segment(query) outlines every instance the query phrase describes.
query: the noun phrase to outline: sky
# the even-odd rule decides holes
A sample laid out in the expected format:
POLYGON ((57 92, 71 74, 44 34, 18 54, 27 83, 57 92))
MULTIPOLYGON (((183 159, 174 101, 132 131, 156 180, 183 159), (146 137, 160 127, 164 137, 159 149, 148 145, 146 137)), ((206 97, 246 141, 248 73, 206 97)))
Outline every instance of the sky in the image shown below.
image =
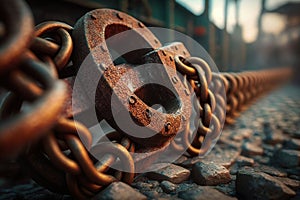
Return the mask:
MULTIPOLYGON (((239 13, 240 17, 239 22, 243 29, 243 37, 245 41, 249 43, 255 41, 258 33, 257 22, 261 8, 261 0, 240 0, 240 8, 239 13)), ((283 17, 277 14, 265 14, 262 21, 263 31, 269 33, 278 34, 284 27, 285 22, 283 17)), ((211 0, 210 20, 214 22, 219 28, 224 28, 224 8, 225 0, 211 0)), ((200 15, 204 9, 204 0, 175 0, 180 3, 186 7, 192 12, 196 15, 200 15)), ((235 24, 235 5, 233 0, 229 0, 228 11, 228 19, 227 26, 229 32, 232 32, 235 24)), ((273 9, 279 6, 288 2, 300 2, 300 0, 266 0, 266 9, 273 9)))

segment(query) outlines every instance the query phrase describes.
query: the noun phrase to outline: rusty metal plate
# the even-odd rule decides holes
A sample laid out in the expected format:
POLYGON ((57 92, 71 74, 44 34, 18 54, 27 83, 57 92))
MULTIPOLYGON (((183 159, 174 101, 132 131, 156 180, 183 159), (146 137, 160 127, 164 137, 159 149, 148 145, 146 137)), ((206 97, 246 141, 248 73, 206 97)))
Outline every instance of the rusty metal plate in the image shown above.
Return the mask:
POLYGON ((169 140, 185 127, 186 122, 181 119, 187 119, 190 115, 190 94, 187 88, 185 88, 176 74, 173 49, 184 46, 182 44, 178 44, 172 47, 162 47, 157 39, 143 24, 132 17, 114 10, 106 9, 100 9, 89 12, 77 22, 72 33, 74 40, 74 46, 75 52, 73 56, 74 66, 80 67, 87 57, 91 58, 88 63, 89 66, 87 71, 83 71, 85 79, 81 81, 86 94, 91 102, 95 101, 95 105, 99 120, 106 119, 113 128, 123 133, 142 146, 149 147, 160 147, 168 144, 169 140), (116 122, 113 116, 112 109, 119 111, 126 109, 133 121, 140 126, 146 127, 153 135, 146 138, 133 135, 123 131, 116 122), (157 85, 148 87, 140 88, 142 77, 150 74, 151 66, 152 63, 161 64, 164 69, 161 75, 166 83, 177 93, 172 96, 169 91, 164 88, 157 85), (128 48, 134 50, 121 54, 122 58, 126 60, 126 63, 116 65, 111 58, 110 46, 128 48), (163 103, 167 107, 172 107, 165 113, 157 110, 151 107, 156 98, 167 100, 163 103), (126 74, 130 74, 131 88, 125 84, 120 86, 119 80, 126 74), (126 35, 128 30, 134 31, 134 40, 128 40, 126 35), (143 71, 135 71, 136 68, 143 64, 147 64, 143 71), (118 95, 118 101, 112 101, 112 93, 118 95), (120 38, 115 39, 115 34, 124 33, 120 38), (90 74, 99 74, 93 79, 90 74), (171 96, 174 101, 170 101, 171 96), (136 46, 140 46, 139 50, 136 46), (95 88, 95 84, 99 83, 95 88))

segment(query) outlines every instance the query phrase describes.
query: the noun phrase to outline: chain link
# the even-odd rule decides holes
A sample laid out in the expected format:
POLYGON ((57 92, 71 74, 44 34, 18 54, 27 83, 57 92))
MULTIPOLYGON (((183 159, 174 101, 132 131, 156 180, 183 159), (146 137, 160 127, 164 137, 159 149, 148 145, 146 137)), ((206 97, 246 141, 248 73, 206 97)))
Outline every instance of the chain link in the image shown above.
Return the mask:
MULTIPOLYGON (((47 136, 43 138, 43 144, 39 151, 44 151, 44 159, 48 159, 52 163, 55 170, 59 170, 61 174, 65 177, 68 192, 80 199, 88 199, 99 192, 105 186, 115 181, 120 180, 129 184, 133 181, 134 173, 134 163, 132 158, 128 151, 134 151, 134 146, 128 138, 124 138, 120 141, 125 147, 117 143, 114 145, 110 143, 100 142, 90 150, 85 147, 91 147, 92 137, 88 129, 83 125, 71 119, 60 118, 54 128, 47 136), (114 172, 109 166, 116 162, 120 162, 128 169, 129 173, 114 172), (103 160, 97 161, 90 155, 88 151, 95 151, 101 153, 103 160), (109 174, 106 173, 110 170, 109 174)), ((37 26, 35 36, 40 39, 34 41, 43 41, 52 45, 48 48, 44 45, 34 45, 31 49, 39 55, 50 55, 58 71, 63 70, 70 61, 70 57, 72 53, 73 45, 71 37, 68 32, 73 29, 69 25, 56 22, 46 22, 37 26), (52 47, 58 45, 60 48, 55 47, 56 53, 52 47)), ((33 159, 29 160, 31 166, 35 166, 36 160, 33 159)), ((55 188, 55 185, 51 185, 45 184, 46 187, 55 188)), ((37 150, 30 152, 34 154, 37 153, 37 150)), ((46 180, 48 184, 52 180, 46 180)), ((39 174, 43 174, 42 170, 39 174)), ((53 177, 48 178, 53 179, 53 177)))
MULTIPOLYGON (((189 138, 189 132, 185 131, 182 142, 184 146, 188 147, 187 150, 190 155, 195 156, 203 156, 207 153, 211 146, 211 144, 217 137, 220 132, 221 125, 224 121, 228 124, 233 124, 242 111, 260 96, 266 93, 288 79, 292 74, 292 70, 288 68, 284 69, 275 69, 236 73, 218 73, 218 74, 211 72, 209 65, 202 59, 196 57, 184 58, 176 55, 175 59, 176 65, 176 69, 187 77, 192 88, 195 92, 199 101, 198 108, 200 112, 199 126, 198 129, 197 134, 194 139, 189 138), (227 101, 221 93, 222 87, 223 85, 226 93, 227 101)), ((174 149, 179 150, 184 148, 175 143, 172 143, 174 149)))
POLYGON ((222 118, 216 117, 215 110, 217 108, 219 113, 223 111, 216 102, 215 96, 211 89, 214 89, 214 92, 218 92, 220 88, 216 85, 218 81, 217 80, 218 75, 212 73, 209 66, 203 59, 195 57, 185 58, 179 56, 175 56, 175 60, 177 69, 180 73, 187 75, 187 78, 199 101, 198 108, 200 112, 200 116, 197 134, 193 140, 189 139, 187 132, 183 139, 184 143, 183 144, 188 147, 187 152, 193 156, 204 156, 208 151, 211 145, 211 142, 216 139, 220 132, 222 118), (209 138, 204 142, 204 138, 209 138), (215 84, 215 88, 211 87, 215 84))
POLYGON ((69 32, 73 29, 69 25, 58 22, 45 22, 35 27, 35 38, 23 55, 19 67, 8 72, 1 80, 1 85, 11 92, 4 99, 1 107, 0 142, 1 149, 0 157, 11 156, 13 152, 17 156, 27 145, 31 144, 23 157, 23 161, 32 175, 33 179, 51 190, 62 193, 69 193, 80 199, 88 199, 99 192, 103 187, 115 181, 119 180, 130 184, 134 177, 134 162, 129 152, 134 152, 134 144, 126 137, 118 135, 119 139, 111 137, 115 144, 100 141, 97 145, 90 149, 85 148, 91 146, 92 136, 88 129, 83 125, 71 119, 67 119, 63 115, 67 93, 66 87, 58 77, 58 72, 62 70, 68 65, 73 49, 73 43, 69 32), (111 165, 121 163, 127 169, 128 173, 119 172, 111 169, 111 165), (88 150, 101 154, 102 159, 98 161, 89 154, 88 150), (27 112, 19 112, 26 101, 33 103, 26 108, 27 112), (41 138, 41 144, 34 143, 41 138), (44 169, 48 169, 46 174, 44 169))

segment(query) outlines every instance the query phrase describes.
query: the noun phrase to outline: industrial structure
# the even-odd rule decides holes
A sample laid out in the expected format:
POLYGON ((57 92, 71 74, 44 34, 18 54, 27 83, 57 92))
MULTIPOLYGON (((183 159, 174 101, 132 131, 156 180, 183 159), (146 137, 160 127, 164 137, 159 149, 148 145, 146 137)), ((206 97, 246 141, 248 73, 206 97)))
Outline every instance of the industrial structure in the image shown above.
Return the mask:
MULTIPOLYGON (((197 40, 208 52, 218 67, 220 71, 239 71, 247 69, 254 69, 267 67, 269 65, 274 64, 274 59, 268 63, 258 61, 254 59, 262 54, 256 49, 262 49, 264 55, 268 52, 275 52, 278 44, 281 49, 283 44, 273 43, 271 47, 267 45, 262 44, 260 39, 264 37, 262 29, 262 19, 264 14, 270 12, 276 12, 281 14, 287 16, 288 27, 282 35, 286 35, 286 31, 291 32, 291 27, 299 36, 299 32, 296 27, 299 27, 299 23, 295 25, 295 19, 299 20, 297 7, 299 7, 299 3, 288 4, 274 10, 268 10, 265 8, 266 0, 261 0, 261 12, 257 23, 259 30, 257 43, 248 44, 243 41, 242 34, 242 28, 239 23, 239 10, 240 0, 225 0, 224 13, 224 30, 217 27, 209 18, 209 13, 211 9, 211 0, 204 0, 204 9, 203 13, 197 16, 185 7, 174 0, 167 0, 163 1, 157 0, 91 0, 87 1, 83 0, 66 0, 48 1, 28 0, 29 5, 33 8, 33 13, 37 23, 50 19, 63 21, 72 25, 85 13, 90 10, 97 8, 110 8, 122 11, 129 14, 143 22, 146 26, 164 27, 176 30, 186 34, 197 40), (231 2, 235 4, 235 19, 236 23, 232 34, 228 33, 227 28, 228 6, 231 2)), ((293 37, 288 37, 289 43, 296 44, 295 39, 295 32, 293 37)), ((276 63, 280 62, 277 59, 276 63)))

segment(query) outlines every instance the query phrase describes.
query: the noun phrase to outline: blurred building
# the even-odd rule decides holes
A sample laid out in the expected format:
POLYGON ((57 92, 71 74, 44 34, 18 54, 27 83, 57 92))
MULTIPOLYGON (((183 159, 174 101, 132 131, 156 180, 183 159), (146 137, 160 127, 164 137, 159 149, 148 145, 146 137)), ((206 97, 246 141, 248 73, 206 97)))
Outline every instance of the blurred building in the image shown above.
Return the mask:
MULTIPOLYGON (((211 0, 198 1, 204 3, 204 10, 202 14, 198 16, 194 14, 182 5, 174 0, 77 0, 26 0, 32 8, 36 24, 46 20, 57 20, 66 22, 72 25, 83 15, 90 10, 98 8, 110 8, 119 10, 127 13, 140 20, 148 26, 153 26, 170 28, 181 32, 191 36, 201 44, 209 53, 221 71, 239 71, 247 69, 255 69, 277 64, 295 63, 299 61, 295 55, 299 55, 299 26, 300 20, 299 13, 299 4, 295 3, 289 3, 271 11, 267 11, 263 5, 260 18, 258 24, 260 28, 258 42, 251 44, 246 44, 242 37, 242 28, 239 24, 239 2, 244 0, 225 0, 224 29, 220 29, 213 23, 209 20, 209 12, 211 8, 211 0), (279 39, 271 35, 264 34, 261 30, 261 20, 264 13, 269 12, 279 13, 287 17, 287 27, 280 35, 279 39), (235 3, 236 24, 232 34, 227 33, 226 23, 228 12, 227 10, 228 2, 235 3), (283 48, 287 51, 282 52, 283 48), (279 58, 276 54, 280 54, 279 58)), ((264 6, 266 0, 262 0, 264 6)))
POLYGON ((300 3, 287 3, 275 9, 270 11, 270 12, 277 13, 284 16, 286 20, 286 24, 285 28, 280 34, 278 38, 278 45, 282 50, 280 56, 282 63, 290 64, 299 66, 299 61, 300 61, 299 57, 300 53, 300 3))

